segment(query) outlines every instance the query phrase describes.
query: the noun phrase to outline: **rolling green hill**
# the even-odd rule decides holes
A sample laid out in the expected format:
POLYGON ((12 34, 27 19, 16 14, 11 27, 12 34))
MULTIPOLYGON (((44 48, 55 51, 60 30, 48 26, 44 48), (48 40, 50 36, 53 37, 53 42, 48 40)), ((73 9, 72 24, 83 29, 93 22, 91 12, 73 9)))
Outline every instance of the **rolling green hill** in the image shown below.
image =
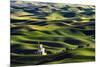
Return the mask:
POLYGON ((83 5, 71 4, 51 3, 33 2, 27 2, 17 3, 14 1, 12 1, 11 4, 11 66, 21 66, 30 65, 49 64, 67 63, 82 62, 86 62, 95 61, 95 6, 91 5, 83 5), (39 47, 39 46, 41 43, 46 50, 47 55, 42 55, 38 53, 39 47))

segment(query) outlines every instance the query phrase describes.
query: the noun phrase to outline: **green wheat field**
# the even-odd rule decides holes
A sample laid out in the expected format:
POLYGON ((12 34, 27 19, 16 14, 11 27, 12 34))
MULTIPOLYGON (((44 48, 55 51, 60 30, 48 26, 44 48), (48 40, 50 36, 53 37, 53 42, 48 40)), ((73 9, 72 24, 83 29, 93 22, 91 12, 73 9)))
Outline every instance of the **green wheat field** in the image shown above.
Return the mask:
POLYGON ((52 3, 34 2, 27 2, 23 1, 19 3, 15 1, 11 1, 11 25, 10 23, 11 27, 11 66, 22 66, 33 65, 52 64, 73 63, 82 62, 94 62, 95 60, 95 6, 93 5, 86 5, 72 4, 56 3, 52 3), (45 50, 46 55, 42 55, 39 51, 40 48, 39 47, 41 44, 45 50))

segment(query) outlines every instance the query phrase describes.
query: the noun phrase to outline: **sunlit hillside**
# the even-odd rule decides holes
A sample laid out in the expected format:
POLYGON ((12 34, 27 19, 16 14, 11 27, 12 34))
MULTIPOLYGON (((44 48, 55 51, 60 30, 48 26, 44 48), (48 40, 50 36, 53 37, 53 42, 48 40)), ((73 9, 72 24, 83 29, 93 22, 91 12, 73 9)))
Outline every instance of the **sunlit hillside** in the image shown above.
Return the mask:
POLYGON ((88 62, 95 61, 95 6, 91 5, 87 5, 71 4, 52 3, 34 2, 24 2, 18 3, 14 1, 12 1, 11 4, 11 65, 14 66, 34 65, 45 64, 50 64, 67 63, 84 62, 88 62), (45 49, 46 55, 42 55, 42 54, 38 52, 40 44, 42 44, 45 49))

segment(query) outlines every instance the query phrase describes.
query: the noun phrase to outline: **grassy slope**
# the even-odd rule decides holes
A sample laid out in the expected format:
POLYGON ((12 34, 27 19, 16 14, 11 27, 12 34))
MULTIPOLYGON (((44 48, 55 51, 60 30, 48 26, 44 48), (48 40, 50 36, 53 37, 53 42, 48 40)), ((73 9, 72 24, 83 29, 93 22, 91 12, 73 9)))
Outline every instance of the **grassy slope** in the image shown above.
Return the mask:
POLYGON ((22 5, 22 6, 15 5, 11 5, 11 45, 11 61, 12 65, 28 65, 47 64, 64 63, 81 62, 94 61, 95 59, 95 53, 94 36, 95 28, 94 30, 95 25, 94 20, 94 6, 72 5, 53 4, 44 4, 47 6, 43 6, 43 4, 41 3, 37 3, 40 5, 35 5, 35 2, 29 9, 29 5, 25 7, 25 4, 24 2, 22 5), (37 43, 43 44, 47 51, 48 55, 44 56, 32 53, 35 51, 33 50, 38 50, 38 48, 39 44, 37 43), (35 9, 32 9, 33 8, 35 9), (42 61, 39 61, 40 60, 42 61))

